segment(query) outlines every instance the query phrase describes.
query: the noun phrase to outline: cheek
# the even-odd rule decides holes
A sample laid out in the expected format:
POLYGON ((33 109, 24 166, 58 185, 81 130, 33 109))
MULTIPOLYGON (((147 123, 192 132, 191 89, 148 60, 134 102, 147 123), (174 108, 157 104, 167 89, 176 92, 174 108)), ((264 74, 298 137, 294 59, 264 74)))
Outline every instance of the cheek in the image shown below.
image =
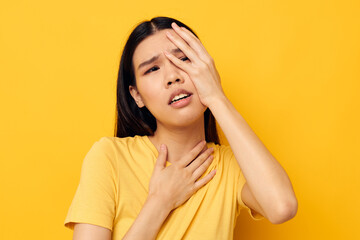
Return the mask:
POLYGON ((156 103, 159 101, 161 101, 161 93, 160 95, 161 89, 159 85, 160 84, 156 84, 155 81, 151 81, 147 79, 148 80, 140 81, 142 82, 138 85, 138 89, 143 100, 145 104, 146 105, 154 103, 156 103))

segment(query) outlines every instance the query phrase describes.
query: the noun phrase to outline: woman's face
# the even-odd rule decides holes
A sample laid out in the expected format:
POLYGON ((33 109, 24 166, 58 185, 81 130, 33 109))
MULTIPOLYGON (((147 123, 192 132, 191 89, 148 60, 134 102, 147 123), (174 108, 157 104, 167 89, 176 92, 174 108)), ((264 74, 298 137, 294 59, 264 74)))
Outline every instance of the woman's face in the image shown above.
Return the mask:
POLYGON ((171 126, 184 126, 189 125, 202 118, 206 107, 201 103, 195 87, 186 72, 176 66, 164 55, 163 50, 170 52, 180 59, 191 64, 182 51, 167 38, 166 31, 176 34, 174 30, 168 29, 159 31, 143 40, 136 48, 133 57, 133 66, 137 87, 130 86, 130 92, 140 108, 146 106, 156 119, 158 123, 171 126))

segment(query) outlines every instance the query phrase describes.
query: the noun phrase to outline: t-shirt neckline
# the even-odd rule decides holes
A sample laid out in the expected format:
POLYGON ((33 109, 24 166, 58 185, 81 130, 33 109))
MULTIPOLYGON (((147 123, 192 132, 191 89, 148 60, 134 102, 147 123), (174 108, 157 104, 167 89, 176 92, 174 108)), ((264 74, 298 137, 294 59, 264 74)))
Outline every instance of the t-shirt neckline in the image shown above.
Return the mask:
POLYGON ((143 139, 145 143, 149 148, 155 156, 157 159, 158 155, 158 151, 154 145, 150 140, 147 135, 143 135, 145 136, 142 136, 142 140, 143 139))
MULTIPOLYGON (((151 150, 155 157, 154 164, 155 164, 159 153, 157 149, 154 145, 150 140, 148 136, 146 135, 142 136, 140 136, 141 138, 150 150, 151 150)), ((216 145, 212 142, 208 142, 207 145, 209 147, 216 147, 216 145)), ((171 163, 167 161, 166 164, 166 166, 171 165, 171 163)))
MULTIPOLYGON (((140 138, 142 138, 144 142, 150 150, 151 150, 155 157, 153 164, 154 163, 155 166, 158 156, 159 153, 157 149, 154 145, 150 140, 148 136, 146 135, 145 135, 140 138)), ((167 166, 171 165, 171 163, 167 161, 166 160, 166 165, 164 166, 168 167, 167 166)))

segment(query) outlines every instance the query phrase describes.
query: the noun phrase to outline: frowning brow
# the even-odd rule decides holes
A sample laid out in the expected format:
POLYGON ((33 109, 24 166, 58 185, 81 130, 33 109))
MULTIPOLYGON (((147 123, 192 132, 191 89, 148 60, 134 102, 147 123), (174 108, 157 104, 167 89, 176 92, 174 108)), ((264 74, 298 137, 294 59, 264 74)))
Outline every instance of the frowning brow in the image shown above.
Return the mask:
MULTIPOLYGON (((154 56, 148 60, 145 61, 141 63, 138 67, 139 70, 141 68, 152 63, 158 59, 160 55, 155 55, 157 56, 154 56)), ((178 48, 175 49, 173 49, 169 52, 174 53, 183 52, 178 48)))

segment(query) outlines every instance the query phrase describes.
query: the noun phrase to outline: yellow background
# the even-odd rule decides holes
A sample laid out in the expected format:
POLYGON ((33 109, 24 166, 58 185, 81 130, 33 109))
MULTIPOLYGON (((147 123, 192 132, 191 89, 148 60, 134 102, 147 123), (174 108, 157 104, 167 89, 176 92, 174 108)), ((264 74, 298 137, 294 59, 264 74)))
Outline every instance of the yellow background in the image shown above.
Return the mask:
POLYGON ((237 239, 359 239, 358 223, 360 196, 359 166, 360 154, 360 98, 360 1, 289 1, 285 0, 263 1, 256 0, 232 1, 115 1, 88 1, 2 0, 0 4, 0 100, 1 107, 0 130, 1 137, 0 166, 0 239, 71 239, 73 233, 62 225, 78 184, 82 160, 94 142, 103 136, 112 136, 114 127, 116 79, 121 50, 128 35, 136 24, 143 20, 162 15, 176 17, 193 28, 215 60, 226 94, 262 141, 287 171, 292 181, 299 203, 298 213, 295 218, 281 225, 274 225, 267 221, 255 222, 245 212, 240 216, 235 235, 237 239))

